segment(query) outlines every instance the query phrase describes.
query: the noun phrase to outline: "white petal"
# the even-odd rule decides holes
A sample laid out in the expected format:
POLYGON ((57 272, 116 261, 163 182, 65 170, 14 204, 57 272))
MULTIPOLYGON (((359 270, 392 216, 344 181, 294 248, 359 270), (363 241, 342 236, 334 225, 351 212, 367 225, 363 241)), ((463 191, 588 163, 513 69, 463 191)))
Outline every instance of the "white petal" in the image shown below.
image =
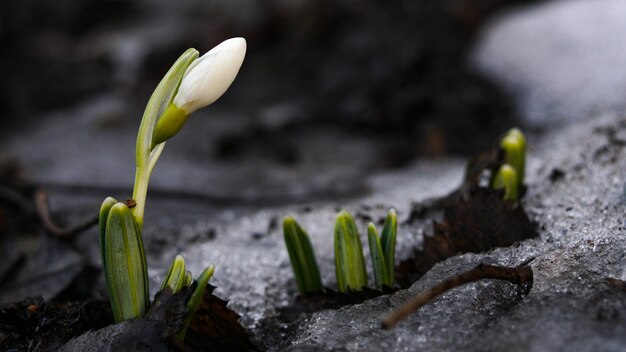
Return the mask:
POLYGON ((234 80, 243 62, 246 50, 246 42, 244 38, 232 38, 223 42, 192 63, 187 70, 184 76, 178 92, 173 103, 190 114, 195 111, 214 102, 227 90, 234 80))

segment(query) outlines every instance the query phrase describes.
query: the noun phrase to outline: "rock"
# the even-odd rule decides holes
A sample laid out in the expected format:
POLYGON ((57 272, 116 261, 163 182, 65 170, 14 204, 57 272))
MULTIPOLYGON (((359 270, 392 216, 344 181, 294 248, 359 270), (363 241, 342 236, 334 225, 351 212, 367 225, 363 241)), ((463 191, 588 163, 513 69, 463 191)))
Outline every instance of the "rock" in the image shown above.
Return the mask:
POLYGON ((17 238, 6 237, 0 240, 2 259, 7 261, 8 271, 4 274, 0 292, 1 301, 6 302, 17 301, 26 297, 42 296, 46 300, 54 298, 64 290, 80 273, 83 268, 84 262, 80 255, 66 243, 58 239, 44 236, 37 237, 24 234, 17 238), (13 253, 8 254, 9 250, 13 253))
POLYGON ((510 90, 519 103, 523 118, 531 125, 542 126, 570 120, 577 120, 593 116, 597 113, 616 111, 626 106, 622 93, 626 88, 626 71, 622 68, 626 58, 626 23, 623 19, 626 12, 626 2, 619 0, 602 0, 596 1, 568 0, 562 1, 541 2, 515 11, 511 11, 496 19, 485 29, 473 55, 475 63, 481 70, 510 90))
POLYGON ((528 178, 529 187, 525 205, 540 228, 540 237, 522 242, 515 246, 496 249, 488 253, 460 255, 438 264, 410 288, 357 305, 319 312, 302 318, 291 328, 290 338, 269 350, 308 351, 416 351, 468 350, 527 351, 563 350, 572 351, 612 351, 622 349, 626 342, 626 296, 623 291, 608 284, 605 278, 626 279, 626 259, 623 239, 625 206, 622 200, 626 159, 622 157, 626 139, 612 140, 611 135, 626 133, 626 117, 607 117, 551 134, 533 151, 528 178), (451 276, 482 262, 513 266, 533 257, 534 285, 529 295, 522 298, 515 286, 505 282, 482 281, 454 289, 431 302, 389 332, 380 329, 381 317, 414 295, 451 276), (564 178, 556 182, 550 181, 550 174, 556 167, 566 172, 564 178))

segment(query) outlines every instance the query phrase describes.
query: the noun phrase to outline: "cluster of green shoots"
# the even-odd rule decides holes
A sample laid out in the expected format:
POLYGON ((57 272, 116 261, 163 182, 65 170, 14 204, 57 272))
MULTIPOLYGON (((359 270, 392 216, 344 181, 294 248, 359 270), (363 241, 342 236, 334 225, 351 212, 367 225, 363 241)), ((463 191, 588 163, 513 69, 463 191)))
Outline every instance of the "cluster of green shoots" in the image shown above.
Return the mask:
MULTIPOLYGON (((337 214, 334 236, 335 267, 338 290, 343 293, 351 291, 359 291, 368 285, 368 281, 360 236, 352 216, 345 210, 337 214)), ((284 238, 292 266, 298 289, 301 294, 318 293, 324 291, 319 270, 308 234, 292 217, 285 217, 283 224, 284 238)), ((514 201, 518 199, 522 189, 525 170, 526 144, 525 137, 519 129, 513 128, 507 132, 499 143, 504 155, 504 162, 492 178, 491 187, 495 189, 504 189, 504 199, 514 201)), ((368 239, 376 289, 382 290, 386 287, 394 287, 394 271, 395 267, 394 258, 397 227, 397 219, 395 211, 391 209, 388 213, 380 237, 374 224, 370 223, 368 227, 368 239)))
MULTIPOLYGON (((337 284, 339 292, 359 291, 368 286, 368 280, 361 240, 355 223, 351 215, 344 210, 337 215, 334 232, 334 241, 335 263, 337 284)), ((301 294, 324 292, 319 270, 308 234, 292 217, 285 217, 283 224, 284 237, 298 288, 301 294)), ((393 288, 395 280, 394 275, 395 247, 397 228, 397 218, 395 210, 391 209, 388 213, 380 236, 373 222, 368 225, 368 239, 374 275, 376 289, 382 291, 385 287, 393 288)))
MULTIPOLYGON (((226 91, 236 77, 245 55, 246 43, 243 38, 233 38, 222 43, 201 57, 195 49, 189 49, 178 59, 166 74, 150 98, 143 116, 137 137, 136 152, 136 173, 132 199, 121 203, 111 197, 106 198, 100 209, 100 240, 103 265, 108 293, 115 321, 119 322, 143 316, 150 306, 148 272, 142 234, 145 204, 150 176, 167 140, 173 137, 185 124, 189 115, 197 110, 214 102, 226 91)), ((207 284, 216 268, 212 265, 206 268, 194 282, 191 272, 187 271, 182 256, 176 256, 160 289, 170 288, 175 294, 184 288, 194 287, 187 304, 190 314, 178 336, 183 339, 188 325, 200 304, 207 284)))
POLYGON ((522 191, 525 169, 526 143, 523 133, 518 128, 513 128, 507 132, 500 142, 500 147, 504 154, 504 163, 496 173, 493 178, 492 187, 496 189, 504 189, 504 199, 516 201, 522 191))

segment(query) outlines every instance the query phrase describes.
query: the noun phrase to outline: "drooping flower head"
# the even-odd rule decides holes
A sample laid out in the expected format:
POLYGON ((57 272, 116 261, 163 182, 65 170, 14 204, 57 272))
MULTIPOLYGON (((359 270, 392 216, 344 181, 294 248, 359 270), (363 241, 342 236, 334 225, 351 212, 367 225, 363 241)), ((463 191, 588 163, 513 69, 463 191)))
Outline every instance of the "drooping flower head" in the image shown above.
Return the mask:
POLYGON ((186 71, 178 91, 174 99, 173 103, 179 108, 190 114, 201 108, 211 104, 221 97, 233 82, 243 62, 246 51, 246 43, 245 39, 240 37, 226 40, 214 48, 192 63, 186 71))
POLYGON ((239 37, 229 39, 216 46, 204 55, 191 63, 185 72, 177 92, 171 103, 160 117, 154 130, 153 147, 169 139, 179 132, 182 127, 186 122, 189 115, 201 108, 210 105, 223 95, 233 82, 243 62, 246 51, 246 40, 239 37))

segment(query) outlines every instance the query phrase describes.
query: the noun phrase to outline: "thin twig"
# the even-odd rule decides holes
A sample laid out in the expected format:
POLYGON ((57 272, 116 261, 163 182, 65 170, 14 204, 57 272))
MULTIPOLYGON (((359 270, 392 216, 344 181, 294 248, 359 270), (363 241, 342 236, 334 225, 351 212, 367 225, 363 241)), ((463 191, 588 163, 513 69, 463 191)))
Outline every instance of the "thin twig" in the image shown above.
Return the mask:
POLYGON ((533 278, 533 273, 530 266, 525 266, 514 268, 495 266, 484 264, 479 264, 475 268, 446 280, 421 293, 385 317, 382 323, 383 329, 390 329, 400 321, 404 319, 434 298, 455 287, 468 283, 484 279, 491 279, 504 280, 519 285, 524 289, 524 293, 528 294, 532 286, 533 278))
POLYGON ((63 228, 56 224, 52 218, 50 212, 47 199, 47 193, 41 189, 37 189, 34 194, 34 201, 37 213, 45 230, 51 234, 58 237, 71 237, 97 224, 99 219, 98 215, 72 228, 63 228))

